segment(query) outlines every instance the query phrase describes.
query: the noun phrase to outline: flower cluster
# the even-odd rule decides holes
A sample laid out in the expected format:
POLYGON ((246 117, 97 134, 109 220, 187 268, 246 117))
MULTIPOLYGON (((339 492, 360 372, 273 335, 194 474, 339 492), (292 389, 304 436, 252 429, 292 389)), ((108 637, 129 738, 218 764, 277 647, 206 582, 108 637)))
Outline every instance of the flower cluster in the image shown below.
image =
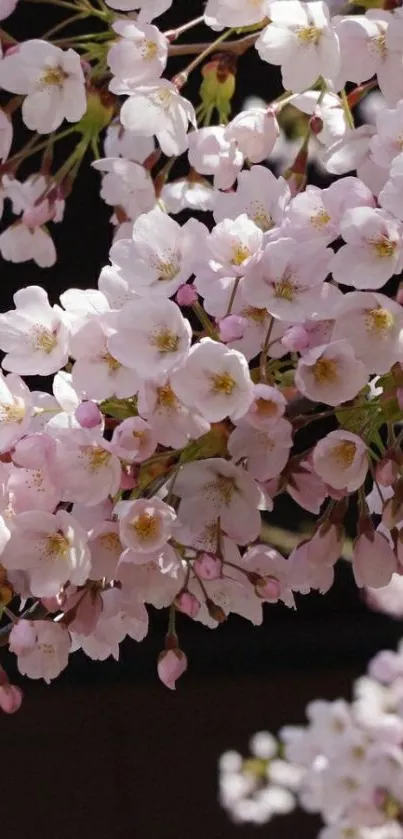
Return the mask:
MULTIPOLYGON (((294 609, 296 595, 331 588, 335 564, 343 554, 345 515, 350 502, 359 506, 351 566, 357 586, 382 591, 403 572, 403 460, 399 427, 403 417, 403 311, 397 278, 403 267, 403 14, 400 8, 341 14, 320 0, 208 0, 203 16, 170 30, 161 25, 171 0, 73 0, 54 4, 75 11, 42 37, 22 42, 1 30, 0 84, 7 102, 0 114, 0 201, 15 218, 0 234, 0 252, 5 260, 51 266, 58 256, 48 226, 60 223, 81 163, 90 153, 99 176, 101 198, 112 208, 113 241, 96 289, 67 289, 54 306, 41 286, 22 288, 14 295, 14 308, 0 315, 0 520, 1 604, 8 621, 0 631, 0 640, 16 654, 20 673, 50 681, 66 666, 69 654, 80 648, 91 658, 119 657, 119 643, 128 635, 139 642, 148 632, 148 605, 170 609, 166 646, 158 660, 158 676, 171 689, 188 664, 175 630, 176 611, 215 628, 232 612, 261 624, 264 605, 280 601, 294 609), (255 48, 269 81, 280 69, 284 92, 276 100, 231 114, 238 57, 255 48), (311 533, 286 558, 268 543, 264 524, 282 493, 315 517, 311 533), (281 174, 272 166, 290 120, 299 135, 295 157, 281 174), (378 86, 377 121, 355 126, 355 107, 378 86), (306 183, 312 147, 328 177, 325 188, 306 183), (13 154, 13 113, 19 110, 31 138, 13 154), (189 77, 201 69, 200 102, 194 105, 184 96, 189 77), (59 169, 53 167, 55 143, 77 141, 59 169), (176 43, 197 25, 211 35, 208 43, 176 43), (194 56, 178 74, 169 73, 171 56, 194 56), (44 376, 44 391, 32 391, 21 377, 44 376), (76 34, 76 16, 97 30, 76 34), (308 426, 319 433, 306 448, 304 430, 308 426), (31 156, 39 168, 20 179, 31 156)), ((17 2, 0 2, 1 17, 12 14, 17 2)))
POLYGON ((275 815, 289 813, 298 805, 307 812, 320 814, 325 826, 319 831, 318 839, 399 839, 403 836, 403 643, 397 652, 383 651, 371 661, 367 675, 355 681, 353 702, 314 700, 307 706, 306 713, 308 721, 304 727, 286 726, 279 733, 278 740, 265 731, 255 734, 250 743, 250 756, 245 760, 236 752, 227 752, 221 756, 219 774, 221 803, 235 822, 265 823, 275 815))

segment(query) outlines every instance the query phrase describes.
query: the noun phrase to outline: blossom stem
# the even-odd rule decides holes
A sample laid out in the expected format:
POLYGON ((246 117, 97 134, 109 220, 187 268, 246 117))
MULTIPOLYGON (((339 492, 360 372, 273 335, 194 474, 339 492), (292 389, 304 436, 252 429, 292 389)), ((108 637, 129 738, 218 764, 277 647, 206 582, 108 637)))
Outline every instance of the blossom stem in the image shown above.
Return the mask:
POLYGON ((200 303, 196 302, 191 306, 193 311, 204 328, 206 334, 214 340, 218 340, 218 335, 210 319, 204 310, 200 303))
POLYGON ((351 110, 349 102, 344 87, 341 92, 341 98, 343 109, 346 119, 346 121, 350 129, 354 129, 355 127, 354 119, 351 110))
POLYGON ((169 40, 176 40, 181 35, 185 32, 198 25, 204 23, 204 16, 202 15, 180 26, 175 29, 169 30, 163 33, 165 37, 169 40))
POLYGON ((43 34, 41 39, 46 40, 67 26, 79 20, 88 17, 87 12, 78 12, 70 17, 65 19, 61 21, 43 34))
POLYGON ((240 281, 241 277, 237 277, 235 280, 233 288, 230 297, 227 310, 226 312, 226 316, 230 315, 231 313, 234 302, 240 281))
POLYGON ((36 138, 31 138, 26 145, 24 149, 14 155, 5 162, 0 168, 0 174, 10 168, 10 164, 18 163, 32 155, 45 149, 50 145, 52 145, 59 140, 63 139, 76 131, 76 126, 72 126, 51 138, 48 137, 47 139, 36 146, 32 146, 32 143, 36 138))
POLYGON ((233 29, 229 29, 221 34, 217 39, 206 46, 205 49, 200 52, 193 61, 192 61, 177 75, 173 81, 178 87, 182 87, 188 79, 190 74, 222 43, 228 38, 230 37, 234 30, 233 29))
POLYGON ((262 382, 268 382, 267 367, 267 362, 270 339, 274 323, 274 318, 271 316, 268 328, 266 334, 260 357, 260 363, 259 367, 260 371, 260 378, 262 382))

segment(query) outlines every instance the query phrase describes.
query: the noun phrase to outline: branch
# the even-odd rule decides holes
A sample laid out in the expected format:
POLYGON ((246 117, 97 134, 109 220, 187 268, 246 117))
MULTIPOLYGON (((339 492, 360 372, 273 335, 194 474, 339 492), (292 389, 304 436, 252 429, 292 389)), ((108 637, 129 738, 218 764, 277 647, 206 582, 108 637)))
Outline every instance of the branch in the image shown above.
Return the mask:
MULTIPOLYGON (((241 55, 255 43, 260 33, 256 32, 236 40, 222 43, 216 48, 221 52, 231 52, 237 55, 241 55)), ((198 55, 209 48, 212 42, 201 42, 179 45, 173 44, 168 47, 168 53, 169 57, 174 56, 198 55)))

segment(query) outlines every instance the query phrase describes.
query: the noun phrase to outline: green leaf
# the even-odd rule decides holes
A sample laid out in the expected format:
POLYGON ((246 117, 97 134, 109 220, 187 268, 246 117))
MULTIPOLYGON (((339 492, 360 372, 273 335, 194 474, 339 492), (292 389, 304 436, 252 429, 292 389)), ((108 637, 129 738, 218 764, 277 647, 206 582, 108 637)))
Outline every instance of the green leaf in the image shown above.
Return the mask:
POLYGON ((102 413, 111 417, 121 420, 127 419, 127 418, 138 415, 137 406, 137 401, 135 397, 128 399, 114 399, 112 398, 104 401, 99 406, 102 413))

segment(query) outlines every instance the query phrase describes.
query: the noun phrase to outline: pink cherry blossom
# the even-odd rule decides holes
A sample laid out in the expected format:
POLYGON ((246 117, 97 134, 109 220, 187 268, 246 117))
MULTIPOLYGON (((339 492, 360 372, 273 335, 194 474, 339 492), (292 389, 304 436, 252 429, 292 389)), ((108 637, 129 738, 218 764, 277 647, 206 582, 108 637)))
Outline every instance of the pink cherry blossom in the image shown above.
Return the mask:
POLYGON ((349 431, 340 429, 329 433, 316 444, 313 453, 313 466, 316 472, 326 484, 336 489, 345 489, 349 492, 353 492, 363 484, 368 470, 367 447, 361 438, 349 431))
POLYGON ((400 271, 403 263, 402 240, 402 232, 401 225, 385 211, 368 207, 357 207, 346 211, 341 221, 340 227, 341 233, 346 243, 335 255, 331 267, 334 279, 338 282, 353 286, 358 289, 377 289, 383 286, 392 275, 400 271))
POLYGON ((189 122, 194 125, 196 121, 194 109, 190 102, 181 96, 174 85, 166 79, 161 79, 153 83, 149 82, 145 84, 133 85, 126 80, 120 83, 116 80, 113 91, 119 95, 124 94, 129 97, 121 107, 120 118, 124 127, 146 137, 156 136, 163 152, 167 155, 179 155, 188 148, 188 142, 187 131, 189 122))
MULTIPOLYGON (((67 666, 70 647, 70 637, 67 629, 60 624, 49 621, 35 621, 33 625, 35 629, 35 645, 16 652, 17 656, 18 668, 22 675, 26 675, 30 678, 35 679, 42 678, 48 683, 59 675, 62 670, 67 666)), ((13 628, 10 635, 10 650, 13 651, 13 628)))
MULTIPOLYGON (((113 22, 113 30, 121 37, 108 51, 108 64, 112 74, 120 80, 138 84, 153 82, 161 75, 165 68, 167 57, 167 41, 156 26, 145 23, 135 22, 128 19, 121 19, 113 22)), ((110 84, 110 89, 113 90, 114 80, 110 84)))
POLYGON ((157 497, 142 499, 120 503, 117 511, 119 518, 121 542, 130 552, 125 555, 124 561, 131 561, 141 564, 149 562, 152 557, 157 557, 171 536, 176 516, 174 509, 157 497))
POLYGON ((276 424, 264 430, 253 428, 243 425, 238 426, 231 434, 228 441, 228 450, 233 459, 237 462, 246 458, 248 471, 259 481, 266 481, 278 476, 287 463, 292 443, 292 425, 286 420, 280 417, 276 424))
POLYGON ((139 298, 125 304, 119 313, 117 323, 117 332, 108 339, 108 348, 113 357, 134 371, 143 379, 166 374, 184 363, 189 352, 191 331, 190 324, 182 315, 178 306, 166 298, 154 297, 150 299, 139 298))
POLYGON ((295 384, 302 393, 312 400, 332 405, 338 405, 352 398, 367 384, 368 375, 364 364, 355 357, 353 349, 347 340, 342 339, 312 349, 305 353, 298 361, 295 377, 295 384))
POLYGON ((183 402, 196 409, 204 419, 210 422, 217 422, 228 416, 235 421, 246 413, 253 399, 253 384, 249 374, 248 366, 242 354, 208 338, 204 338, 190 350, 186 364, 172 376, 172 383, 175 391, 183 402))
POLYGON ((71 49, 65 51, 43 40, 34 39, 22 43, 17 50, 3 58, 0 68, 0 83, 3 88, 17 94, 26 96, 22 106, 22 115, 27 127, 40 133, 48 133, 57 129, 65 117, 69 122, 77 122, 84 115, 87 105, 84 84, 84 77, 78 53, 71 49))
POLYGON ((57 595, 62 585, 68 581, 81 586, 86 580, 90 570, 90 555, 87 544, 87 534, 68 512, 60 510, 54 515, 38 511, 21 513, 14 517, 12 534, 1 559, 5 566, 11 570, 28 570, 31 592, 36 596, 47 597, 57 595))
POLYGON ((27 375, 48 375, 55 372, 66 363, 68 356, 68 331, 64 322, 62 310, 57 306, 50 306, 46 292, 41 287, 31 286, 16 292, 14 296, 15 309, 0 315, 0 348, 7 353, 2 363, 3 368, 12 372, 27 375))
POLYGON ((226 129, 226 137, 236 142, 239 149, 246 159, 253 163, 258 163, 267 158, 273 149, 279 134, 279 128, 274 111, 259 109, 250 109, 241 112, 230 122, 226 129))
POLYGON ((356 582, 359 587, 363 587, 382 588, 389 584, 393 574, 397 568, 397 563, 396 558, 386 538, 381 533, 372 530, 361 534, 358 538, 354 546, 352 562, 354 576, 356 582))
POLYGON ((283 85, 285 89, 300 92, 312 86, 319 76, 335 79, 339 71, 340 63, 340 52, 338 38, 331 26, 328 8, 323 2, 303 3, 298 0, 278 0, 270 3, 270 23, 259 36, 256 47, 261 58, 272 64, 281 65, 283 85))

